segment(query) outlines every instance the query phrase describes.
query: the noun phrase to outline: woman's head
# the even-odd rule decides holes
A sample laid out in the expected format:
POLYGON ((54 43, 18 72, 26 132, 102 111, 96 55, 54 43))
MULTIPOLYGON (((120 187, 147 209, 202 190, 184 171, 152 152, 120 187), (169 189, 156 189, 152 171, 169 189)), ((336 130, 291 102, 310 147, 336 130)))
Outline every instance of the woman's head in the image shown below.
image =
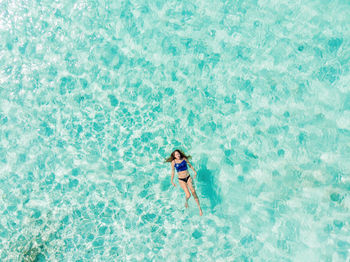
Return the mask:
POLYGON ((173 155, 176 159, 180 160, 182 157, 181 158, 181 153, 177 150, 176 149, 173 153, 173 155))
POLYGON ((179 159, 177 160, 184 158, 182 157, 187 157, 185 158, 189 159, 192 157, 189 155, 185 155, 183 151, 179 149, 175 149, 171 154, 170 157, 169 157, 164 161, 167 162, 171 162, 175 159, 179 159))

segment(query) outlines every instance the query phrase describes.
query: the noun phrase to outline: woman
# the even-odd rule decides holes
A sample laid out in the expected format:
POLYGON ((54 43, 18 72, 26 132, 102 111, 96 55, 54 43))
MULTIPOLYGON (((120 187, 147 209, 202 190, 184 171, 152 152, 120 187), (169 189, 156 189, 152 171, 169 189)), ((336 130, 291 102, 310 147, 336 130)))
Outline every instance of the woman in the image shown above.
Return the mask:
POLYGON ((192 179, 188 171, 187 164, 189 165, 194 172, 195 173, 194 178, 196 178, 197 173, 193 167, 190 163, 188 159, 192 158, 190 157, 192 156, 186 156, 181 150, 177 149, 173 151, 168 159, 166 159, 166 162, 171 162, 172 171, 171 176, 171 183, 175 186, 176 186, 174 182, 173 183, 174 173, 174 167, 177 170, 179 177, 178 177, 180 185, 185 192, 186 196, 186 198, 185 207, 188 208, 188 199, 189 199, 191 195, 189 191, 189 188, 194 198, 198 205, 200 212, 200 217, 203 214, 200 205, 198 197, 192 183, 192 179))

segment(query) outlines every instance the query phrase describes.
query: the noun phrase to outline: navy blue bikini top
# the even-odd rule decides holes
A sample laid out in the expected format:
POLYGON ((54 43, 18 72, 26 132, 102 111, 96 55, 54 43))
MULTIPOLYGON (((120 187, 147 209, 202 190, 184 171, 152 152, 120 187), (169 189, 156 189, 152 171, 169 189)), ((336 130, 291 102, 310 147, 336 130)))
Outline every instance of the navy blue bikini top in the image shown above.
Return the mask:
POLYGON ((185 159, 180 163, 176 163, 175 161, 175 167, 177 171, 177 172, 184 171, 188 169, 187 166, 187 161, 186 163, 185 159))

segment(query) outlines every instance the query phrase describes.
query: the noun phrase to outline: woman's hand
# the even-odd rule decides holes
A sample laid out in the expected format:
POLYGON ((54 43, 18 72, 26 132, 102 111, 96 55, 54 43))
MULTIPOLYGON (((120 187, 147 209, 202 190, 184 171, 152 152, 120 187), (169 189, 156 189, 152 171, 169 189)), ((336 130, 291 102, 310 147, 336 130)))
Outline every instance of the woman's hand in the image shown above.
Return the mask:
POLYGON ((176 185, 172 180, 171 182, 174 187, 176 187, 176 185))
POLYGON ((194 178, 196 178, 197 173, 198 172, 194 171, 195 175, 194 174, 194 178))

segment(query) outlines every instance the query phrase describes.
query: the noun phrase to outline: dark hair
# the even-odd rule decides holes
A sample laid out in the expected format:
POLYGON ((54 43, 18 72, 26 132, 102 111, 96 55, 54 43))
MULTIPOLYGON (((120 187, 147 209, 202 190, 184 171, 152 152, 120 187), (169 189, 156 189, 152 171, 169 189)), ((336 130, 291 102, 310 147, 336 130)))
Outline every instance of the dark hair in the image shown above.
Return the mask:
POLYGON ((191 155, 186 155, 183 151, 179 149, 175 149, 171 154, 165 161, 166 162, 172 162, 175 158, 175 152, 178 151, 180 155, 181 158, 186 157, 188 160, 192 158, 191 155))

